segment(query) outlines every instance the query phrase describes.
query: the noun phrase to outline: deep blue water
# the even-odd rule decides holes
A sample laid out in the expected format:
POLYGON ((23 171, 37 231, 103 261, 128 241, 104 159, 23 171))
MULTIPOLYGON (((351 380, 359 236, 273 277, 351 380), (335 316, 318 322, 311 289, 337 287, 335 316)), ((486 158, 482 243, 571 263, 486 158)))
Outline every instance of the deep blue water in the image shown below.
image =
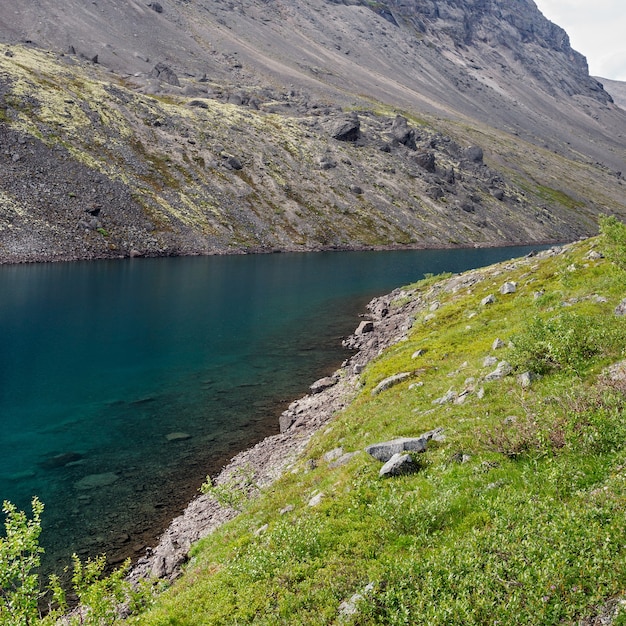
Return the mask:
POLYGON ((139 555, 194 494, 206 474, 217 471, 233 454, 277 430, 280 411, 316 378, 331 373, 346 356, 340 341, 358 325, 358 316, 370 298, 421 278, 426 273, 457 272, 528 253, 528 247, 473 250, 320 253, 150 259, 13 266, 0 266, 0 496, 26 509, 35 493, 45 502, 43 543, 50 567, 67 563, 73 550, 84 556, 107 552, 113 560, 129 554, 139 555), (83 480, 95 474, 104 485, 91 487, 83 480), (190 438, 168 441, 167 434, 185 432, 190 438))

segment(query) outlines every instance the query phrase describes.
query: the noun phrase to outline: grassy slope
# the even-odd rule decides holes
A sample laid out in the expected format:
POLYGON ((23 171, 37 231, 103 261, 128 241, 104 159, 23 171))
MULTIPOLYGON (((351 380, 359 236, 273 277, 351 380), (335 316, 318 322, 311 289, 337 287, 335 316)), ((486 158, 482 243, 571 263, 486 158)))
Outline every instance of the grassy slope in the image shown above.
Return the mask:
POLYGON ((407 337, 388 350, 364 371, 362 395, 316 438, 296 471, 282 478, 248 506, 236 520, 197 545, 185 576, 159 598, 155 607, 132 623, 145 625, 184 624, 545 624, 580 623, 610 608, 626 586, 626 511, 626 428, 622 420, 625 384, 602 384, 602 368, 624 357, 624 321, 612 313, 625 294, 625 273, 604 259, 587 260, 587 253, 600 244, 596 238, 568 247, 563 254, 543 259, 526 259, 481 270, 475 286, 452 290, 430 279, 412 286, 407 295, 441 303, 430 320, 428 305, 407 337), (514 374, 494 383, 481 380, 491 369, 482 364, 489 353, 521 363, 529 354, 491 347, 495 337, 506 341, 524 331, 527 346, 540 340, 550 343, 546 351, 565 346, 560 365, 524 390, 514 374), (380 464, 361 451, 366 445, 398 436, 415 435, 439 426, 445 427, 446 441, 429 445, 418 474, 390 479, 379 479, 380 464), (535 315, 573 325, 584 320, 577 334, 543 329, 541 337, 531 335, 535 315), (402 371, 417 371, 412 379, 374 397, 369 392, 383 377, 402 371), (346 451, 360 451, 344 466, 332 469, 322 456, 339 445, 346 451), (450 389, 470 391, 464 403, 432 404, 450 389), (355 615, 342 617, 340 603, 364 592, 355 615), (518 282, 516 294, 502 296, 497 289, 506 279, 518 282), (320 491, 325 495, 318 506, 307 506, 311 496, 320 491), (482 307, 481 299, 493 292, 496 303, 482 307), (422 356, 411 358, 418 348, 426 350, 422 356), (598 303, 595 293, 608 299, 598 303), (294 509, 279 514, 289 504, 294 509))

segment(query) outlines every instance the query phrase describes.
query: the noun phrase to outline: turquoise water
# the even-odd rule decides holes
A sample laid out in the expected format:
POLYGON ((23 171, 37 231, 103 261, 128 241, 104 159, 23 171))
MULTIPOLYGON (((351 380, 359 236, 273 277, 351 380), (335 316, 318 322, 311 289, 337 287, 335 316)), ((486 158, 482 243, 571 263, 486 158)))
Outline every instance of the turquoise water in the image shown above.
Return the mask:
POLYGON ((356 327, 368 299, 420 278, 426 273, 456 272, 524 254, 532 248, 508 248, 487 250, 351 252, 150 259, 13 266, 0 266, 0 497, 27 508, 34 493, 45 502, 43 543, 49 568, 67 563, 74 550, 83 556, 107 552, 113 561, 143 552, 196 492, 206 473, 215 473, 238 451, 278 430, 278 416, 289 402, 305 392, 314 379, 332 372, 347 355, 340 341, 356 327))

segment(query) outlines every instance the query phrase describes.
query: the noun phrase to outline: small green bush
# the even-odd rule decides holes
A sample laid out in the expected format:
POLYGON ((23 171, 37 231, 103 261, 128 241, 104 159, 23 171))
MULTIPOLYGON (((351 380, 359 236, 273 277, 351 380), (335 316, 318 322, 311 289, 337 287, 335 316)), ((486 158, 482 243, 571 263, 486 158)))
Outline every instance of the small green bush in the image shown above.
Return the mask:
POLYGON ((44 506, 35 496, 32 500, 33 517, 29 520, 24 512, 20 511, 11 503, 6 500, 3 504, 3 511, 5 515, 5 537, 0 537, 0 626, 29 626, 37 622, 39 616, 38 609, 38 601, 40 597, 38 575, 34 573, 40 564, 40 556, 43 551, 38 542, 41 531, 41 516, 44 506))
POLYGON ((604 216, 599 219, 600 232, 602 236, 601 241, 603 251, 606 257, 622 269, 626 269, 626 225, 612 216, 604 216))
POLYGON ((512 364, 520 371, 529 371, 542 375, 557 369, 576 372, 588 365, 590 359, 601 352, 611 344, 612 329, 609 323, 593 322, 586 316, 571 312, 565 311, 546 320, 536 315, 529 323, 525 330, 513 337, 512 364))

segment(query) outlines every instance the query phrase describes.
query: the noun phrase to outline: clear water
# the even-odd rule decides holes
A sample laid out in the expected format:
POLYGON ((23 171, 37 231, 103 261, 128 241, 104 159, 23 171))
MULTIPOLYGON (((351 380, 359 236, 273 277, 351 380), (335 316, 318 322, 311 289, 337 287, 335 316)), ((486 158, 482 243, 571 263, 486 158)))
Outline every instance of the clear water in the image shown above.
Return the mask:
POLYGON ((527 253, 531 247, 481 250, 358 252, 152 259, 0 267, 0 496, 26 509, 35 493, 45 502, 43 543, 49 569, 65 565, 74 550, 83 556, 107 552, 111 561, 142 553, 196 492, 206 474, 218 471, 236 452, 277 431, 280 411, 316 378, 331 373, 346 356, 340 341, 358 325, 358 314, 370 298, 423 277, 424 273, 456 272, 527 253), (169 440, 171 433, 184 433, 189 437, 169 440))

